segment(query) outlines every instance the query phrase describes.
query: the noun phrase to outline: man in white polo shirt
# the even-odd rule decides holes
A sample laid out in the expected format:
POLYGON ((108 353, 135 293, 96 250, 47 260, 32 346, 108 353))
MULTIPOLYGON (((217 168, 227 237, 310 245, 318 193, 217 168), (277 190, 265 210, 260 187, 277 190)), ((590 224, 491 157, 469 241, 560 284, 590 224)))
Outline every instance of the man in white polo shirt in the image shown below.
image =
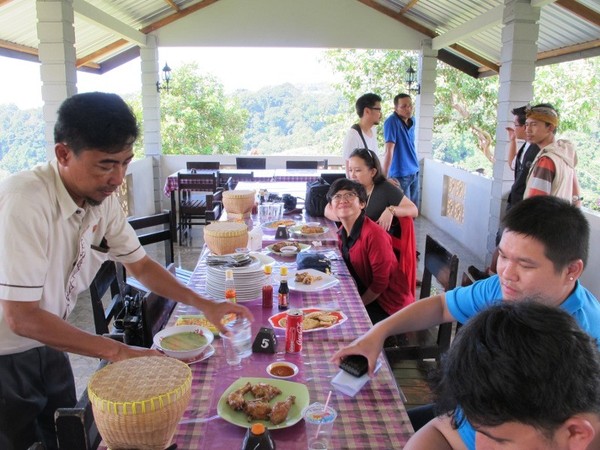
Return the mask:
POLYGON ((117 361, 133 357, 160 354, 154 350, 129 346, 111 339, 79 330, 65 320, 74 308, 78 293, 88 288, 101 264, 109 258, 123 263, 129 272, 153 292, 201 308, 212 322, 219 325, 223 315, 233 312, 253 319, 247 308, 229 303, 213 303, 179 283, 165 268, 148 257, 128 223, 113 192, 122 184, 129 162, 133 159, 133 144, 138 134, 135 116, 123 100, 116 95, 96 92, 76 95, 66 100, 60 107, 55 128, 55 161, 12 176, 0 184, 0 448, 4 450, 22 450, 41 440, 49 450, 55 448, 54 416, 55 408, 73 406, 76 400, 73 376, 66 352, 117 361))

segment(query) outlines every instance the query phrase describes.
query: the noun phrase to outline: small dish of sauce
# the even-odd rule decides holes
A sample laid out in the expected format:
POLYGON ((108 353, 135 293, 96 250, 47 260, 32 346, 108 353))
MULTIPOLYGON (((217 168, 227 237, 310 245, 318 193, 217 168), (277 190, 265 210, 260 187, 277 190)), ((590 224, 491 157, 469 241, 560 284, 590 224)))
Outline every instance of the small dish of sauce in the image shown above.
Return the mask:
POLYGON ((270 364, 267 368, 267 372, 271 377, 283 379, 294 377, 298 372, 298 368, 295 364, 285 361, 281 361, 270 364))

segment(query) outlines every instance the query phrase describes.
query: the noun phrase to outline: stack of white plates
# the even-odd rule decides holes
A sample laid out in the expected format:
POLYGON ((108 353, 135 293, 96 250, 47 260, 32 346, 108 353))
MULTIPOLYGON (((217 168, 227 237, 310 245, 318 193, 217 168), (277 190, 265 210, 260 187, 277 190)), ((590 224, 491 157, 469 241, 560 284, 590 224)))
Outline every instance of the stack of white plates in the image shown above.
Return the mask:
POLYGON ((236 288, 236 297, 238 302, 247 302, 261 297, 263 283, 265 279, 264 270, 264 265, 272 264, 276 261, 269 256, 258 253, 249 253, 253 261, 247 266, 235 268, 230 268, 219 266, 207 266, 206 291, 207 295, 218 300, 223 300, 225 297, 224 293, 225 289, 225 271, 229 269, 233 270, 233 275, 236 288))

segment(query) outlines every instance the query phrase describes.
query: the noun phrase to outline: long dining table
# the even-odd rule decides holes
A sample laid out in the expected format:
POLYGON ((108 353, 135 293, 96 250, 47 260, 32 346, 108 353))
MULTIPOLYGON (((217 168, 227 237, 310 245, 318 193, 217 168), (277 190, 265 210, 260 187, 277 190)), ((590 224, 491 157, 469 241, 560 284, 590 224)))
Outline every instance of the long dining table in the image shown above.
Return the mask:
MULTIPOLYGON (((217 337, 214 342, 215 354, 209 358, 190 366, 193 372, 192 398, 176 431, 174 439, 178 449, 239 449, 247 428, 230 423, 218 415, 217 406, 225 390, 240 377, 253 377, 270 378, 265 369, 271 362, 287 360, 297 365, 300 371, 290 381, 305 385, 309 393, 309 402, 325 402, 331 390, 330 404, 338 413, 333 430, 330 449, 386 449, 403 448, 413 431, 390 366, 384 356, 380 354, 381 370, 352 398, 334 389, 330 381, 340 370, 328 360, 335 351, 369 330, 372 325, 358 293, 356 286, 335 244, 326 241, 318 250, 331 259, 332 275, 340 282, 328 289, 305 292, 291 290, 289 302, 291 308, 314 308, 342 311, 348 319, 337 326, 303 334, 302 352, 298 353, 285 353, 285 330, 274 327, 277 342, 276 353, 255 353, 242 360, 241 368, 233 368, 226 363, 221 340, 217 337)), ((307 449, 307 439, 304 422, 300 421, 288 427, 270 430, 278 449, 307 449)), ((268 318, 278 313, 276 293, 279 283, 279 276, 272 276, 275 297, 273 308, 263 308, 261 299, 257 298, 243 303, 254 315, 252 332, 255 337, 262 327, 272 327, 268 318)), ((206 257, 209 251, 204 248, 188 285, 201 294, 206 295, 207 273, 206 257)), ((279 274, 278 267, 284 265, 295 269, 295 259, 274 254, 263 249, 262 253, 274 258, 273 274, 279 274)), ((179 303, 169 321, 172 326, 181 315, 197 314, 196 309, 179 303)), ((275 241, 273 237, 266 235, 263 243, 275 241)), ((253 217, 254 225, 261 226, 257 217, 253 217)), ((329 226, 333 223, 324 221, 323 225, 329 226)))

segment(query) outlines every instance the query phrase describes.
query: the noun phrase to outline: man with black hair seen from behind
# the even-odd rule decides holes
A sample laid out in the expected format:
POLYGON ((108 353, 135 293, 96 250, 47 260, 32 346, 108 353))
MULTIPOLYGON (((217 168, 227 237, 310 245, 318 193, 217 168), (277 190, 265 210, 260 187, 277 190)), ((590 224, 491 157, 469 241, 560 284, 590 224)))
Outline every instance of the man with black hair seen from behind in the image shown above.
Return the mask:
POLYGON ((350 179, 348 168, 348 162, 350 155, 355 149, 367 148, 378 154, 377 132, 376 127, 380 122, 382 116, 381 109, 381 97, 373 93, 367 93, 358 98, 355 105, 356 111, 359 118, 359 123, 355 124, 347 131, 343 144, 342 151, 345 162, 346 177, 350 179))
POLYGON ((463 443, 456 439, 455 429, 461 427, 462 422, 467 421, 476 429, 475 444, 477 449, 488 450, 500 449, 555 450, 596 450, 600 448, 600 355, 596 341, 578 326, 577 322, 567 311, 528 300, 520 302, 504 302, 480 312, 461 329, 432 380, 434 397, 440 415, 418 431, 407 443, 406 449, 463 449, 463 443))

